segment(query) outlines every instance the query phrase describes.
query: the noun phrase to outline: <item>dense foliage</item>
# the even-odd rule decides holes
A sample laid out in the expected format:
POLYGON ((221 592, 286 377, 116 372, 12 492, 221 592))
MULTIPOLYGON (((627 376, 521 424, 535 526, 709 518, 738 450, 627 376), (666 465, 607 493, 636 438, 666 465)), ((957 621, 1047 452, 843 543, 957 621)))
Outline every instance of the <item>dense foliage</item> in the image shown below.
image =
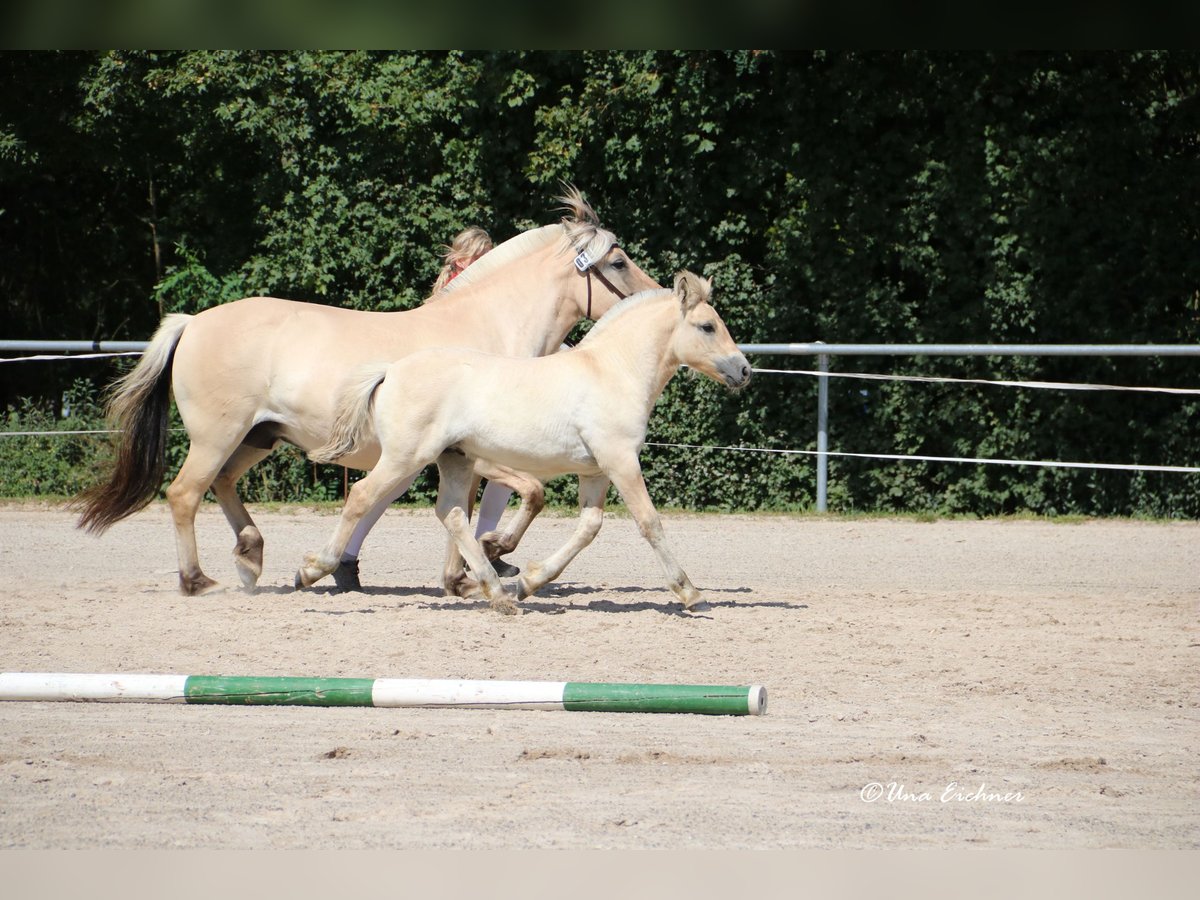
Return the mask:
MULTIPOLYGON (((191 311, 253 292, 372 309, 404 309, 420 302, 437 270, 436 248, 466 224, 484 224, 497 240, 552 220, 560 181, 577 183, 633 256, 663 282, 685 265, 714 277, 719 307, 740 342, 1199 343, 1200 339, 1200 169, 1200 55, 1193 53, 788 53, 743 51, 593 53, 0 53, 0 300, 6 337, 146 339, 164 311, 191 311)), ((833 380, 830 449, 856 452, 1197 465, 1200 403, 1193 397, 833 380)), ((1200 477, 835 458, 829 479, 832 508, 1200 516, 1200 477)), ((733 399, 706 380, 674 380, 651 422, 651 442, 813 449, 816 387, 809 377, 764 375, 733 399)), ((805 508, 815 495, 812 458, 648 447, 643 456, 653 496, 662 504, 700 508, 805 508)), ((834 359, 834 369, 1198 388, 1195 358, 900 358, 834 359)), ((2 392, 10 424, 53 408, 76 377, 111 378, 106 364, 6 364, 2 392)), ((341 470, 316 470, 295 455, 246 479, 251 497, 339 496, 341 470)), ((0 481, 6 494, 46 490, 46 480, 11 480, 0 481)), ((763 358, 759 366, 812 368, 811 359, 763 358)), ((53 489, 75 490, 74 474, 53 489)))

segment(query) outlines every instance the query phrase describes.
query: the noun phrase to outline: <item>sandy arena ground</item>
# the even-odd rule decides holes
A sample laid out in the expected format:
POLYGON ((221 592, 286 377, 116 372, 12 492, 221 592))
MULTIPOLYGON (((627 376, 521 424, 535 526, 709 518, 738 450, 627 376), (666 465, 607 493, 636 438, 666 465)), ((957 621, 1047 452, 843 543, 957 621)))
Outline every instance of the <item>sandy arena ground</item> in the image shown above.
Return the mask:
MULTIPOLYGON (((387 515, 363 554, 364 594, 290 589, 300 555, 324 543, 334 515, 300 508, 257 514, 268 548, 261 590, 253 596, 235 588, 231 536, 218 510, 205 506, 198 523, 204 569, 230 587, 193 600, 176 593, 174 542, 165 508, 156 504, 97 539, 74 530, 72 515, 57 506, 0 505, 0 670, 765 684, 770 703, 765 717, 459 710, 180 706, 144 704, 0 703, 0 848, 545 848, 1200 847, 1197 601, 1200 597, 1200 523, 913 521, 781 516, 667 515, 664 527, 681 563, 714 606, 704 616, 681 616, 632 520, 610 515, 596 543, 518 618, 502 618, 479 603, 446 600, 436 587, 445 537, 430 511, 397 511, 387 515)), ((568 536, 574 520, 543 516, 512 561, 540 558, 568 536)))

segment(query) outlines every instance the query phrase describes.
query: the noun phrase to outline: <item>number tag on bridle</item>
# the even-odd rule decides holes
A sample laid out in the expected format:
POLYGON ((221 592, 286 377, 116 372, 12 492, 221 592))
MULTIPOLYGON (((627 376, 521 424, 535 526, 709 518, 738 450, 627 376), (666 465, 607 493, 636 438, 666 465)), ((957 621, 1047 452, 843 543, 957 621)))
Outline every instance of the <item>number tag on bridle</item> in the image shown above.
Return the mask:
POLYGON ((574 260, 574 264, 578 271, 585 274, 594 263, 594 261, 586 249, 580 251, 574 260))

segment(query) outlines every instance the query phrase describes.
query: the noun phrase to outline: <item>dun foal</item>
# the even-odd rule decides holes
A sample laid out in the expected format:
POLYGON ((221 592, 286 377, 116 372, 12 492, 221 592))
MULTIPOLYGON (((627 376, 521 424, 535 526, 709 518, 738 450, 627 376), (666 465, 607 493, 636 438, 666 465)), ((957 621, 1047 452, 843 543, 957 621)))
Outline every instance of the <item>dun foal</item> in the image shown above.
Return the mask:
POLYGON ((502 586, 468 526, 468 494, 474 460, 483 459, 525 472, 543 481, 566 473, 579 475, 581 514, 577 530, 568 542, 544 561, 524 567, 516 600, 531 595, 555 577, 600 531, 607 485, 614 484, 663 567, 668 585, 687 610, 696 609, 701 597, 666 546, 660 519, 648 494, 638 458, 652 409, 668 381, 682 364, 736 390, 748 384, 752 370, 709 301, 712 284, 688 272, 677 274, 673 288, 644 291, 618 303, 573 350, 535 359, 508 358, 469 350, 438 349, 412 354, 393 364, 367 366, 342 396, 330 442, 309 454, 316 462, 342 458, 364 443, 378 444, 382 452, 374 470, 352 487, 340 521, 322 551, 307 555, 296 576, 296 587, 307 587, 333 571, 358 519, 403 479, 436 459, 441 482, 436 510, 493 608, 508 615, 519 611, 512 596, 502 586))

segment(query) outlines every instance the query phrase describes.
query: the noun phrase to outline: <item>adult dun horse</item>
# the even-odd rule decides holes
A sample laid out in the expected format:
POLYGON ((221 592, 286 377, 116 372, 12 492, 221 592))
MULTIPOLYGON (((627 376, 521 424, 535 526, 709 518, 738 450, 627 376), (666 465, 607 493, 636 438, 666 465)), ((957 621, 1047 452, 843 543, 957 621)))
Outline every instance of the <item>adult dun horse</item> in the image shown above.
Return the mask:
MULTIPOLYGON (((147 505, 160 489, 164 473, 168 414, 171 390, 190 439, 188 455, 166 493, 176 533, 181 593, 195 596, 217 585, 200 568, 193 520, 210 486, 237 538, 233 556, 243 585, 253 589, 262 571, 263 538, 235 490, 240 477, 284 441, 307 451, 327 443, 345 381, 362 363, 387 363, 422 349, 443 346, 469 347, 523 358, 553 353, 581 318, 598 318, 622 297, 659 286, 624 253, 576 189, 570 188, 562 199, 568 212, 561 222, 528 231, 505 242, 464 271, 435 302, 401 312, 365 312, 267 297, 246 298, 192 315, 173 314, 165 317, 138 365, 114 385, 108 411, 123 432, 112 477, 81 495, 79 527, 98 533, 147 505)), ((379 445, 368 439, 335 460, 348 468, 371 469, 379 458, 379 445)), ((480 470, 523 493, 520 530, 535 513, 526 499, 535 486, 509 470, 480 470)))
POLYGON ((674 288, 641 292, 616 305, 575 349, 537 359, 514 359, 469 350, 437 349, 412 354, 392 364, 367 366, 344 395, 329 443, 309 454, 315 461, 334 460, 353 454, 357 446, 383 447, 373 471, 353 486, 333 535, 321 552, 307 554, 296 576, 296 587, 307 587, 334 570, 359 518, 415 471, 436 459, 440 476, 436 514, 448 530, 494 609, 507 614, 518 612, 513 597, 504 589, 468 526, 468 496, 475 459, 484 459, 520 470, 542 480, 569 473, 578 474, 581 511, 578 529, 566 544, 542 562, 525 567, 519 580, 517 600, 532 594, 554 578, 599 533, 607 487, 615 484, 642 534, 656 552, 671 590, 687 610, 700 604, 700 595, 666 546, 660 520, 647 491, 638 458, 653 406, 676 370, 683 364, 735 390, 747 385, 752 370, 709 301, 711 283, 685 271, 675 278, 674 288))

